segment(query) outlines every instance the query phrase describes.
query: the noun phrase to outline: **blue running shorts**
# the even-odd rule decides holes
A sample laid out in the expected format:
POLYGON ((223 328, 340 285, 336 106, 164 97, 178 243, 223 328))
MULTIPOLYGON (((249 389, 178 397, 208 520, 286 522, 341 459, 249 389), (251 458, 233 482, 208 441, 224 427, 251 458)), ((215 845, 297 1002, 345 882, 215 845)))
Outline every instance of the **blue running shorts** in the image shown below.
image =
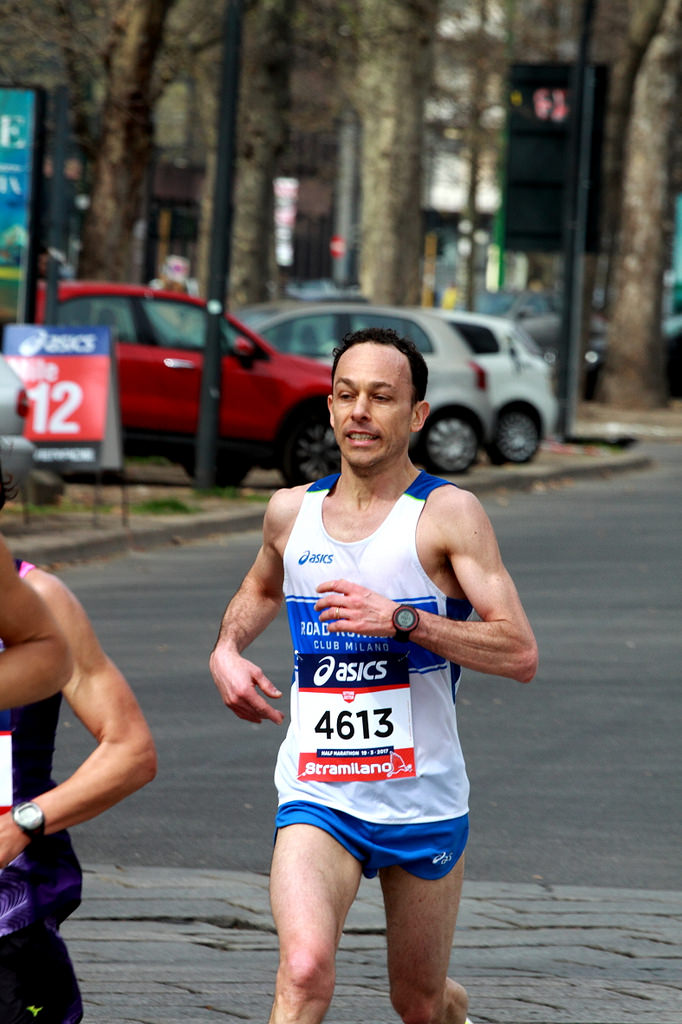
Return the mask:
POLYGON ((318 827, 331 835, 361 863, 364 876, 372 879, 381 868, 397 865, 419 878, 431 880, 443 877, 454 867, 465 849, 469 830, 468 813, 456 818, 411 825, 390 825, 374 823, 316 803, 304 801, 290 801, 279 806, 275 821, 276 829, 301 822, 318 827))

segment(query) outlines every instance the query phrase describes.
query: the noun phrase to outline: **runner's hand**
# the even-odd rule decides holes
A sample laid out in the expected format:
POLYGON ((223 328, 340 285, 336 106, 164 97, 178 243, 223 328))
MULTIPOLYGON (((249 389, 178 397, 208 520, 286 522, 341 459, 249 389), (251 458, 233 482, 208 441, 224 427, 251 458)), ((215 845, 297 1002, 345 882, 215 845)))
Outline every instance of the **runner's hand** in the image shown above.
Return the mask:
POLYGON ((391 619, 397 604, 389 599, 360 585, 344 579, 323 582, 316 588, 318 593, 325 595, 315 604, 315 610, 320 613, 320 620, 327 623, 331 632, 352 632, 373 636, 393 636, 395 628, 391 619))
POLYGON ((209 664, 212 676, 224 702, 239 718, 258 724, 267 718, 277 724, 281 724, 284 718, 283 713, 269 704, 260 694, 259 690, 268 697, 276 699, 283 695, 270 681, 258 666, 238 654, 222 651, 218 646, 211 655, 209 664))
POLYGON ((29 845, 30 840, 13 821, 11 814, 8 812, 0 816, 0 869, 4 869, 13 860, 29 845))

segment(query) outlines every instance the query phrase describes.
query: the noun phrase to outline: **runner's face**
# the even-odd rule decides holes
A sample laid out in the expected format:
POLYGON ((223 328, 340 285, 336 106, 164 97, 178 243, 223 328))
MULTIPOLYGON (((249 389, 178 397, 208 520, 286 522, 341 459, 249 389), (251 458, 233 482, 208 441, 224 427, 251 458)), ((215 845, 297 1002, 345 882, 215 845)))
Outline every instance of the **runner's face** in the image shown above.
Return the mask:
POLYGON ((406 454, 411 432, 420 429, 428 413, 427 402, 413 402, 413 389, 410 366, 406 356, 392 346, 369 343, 356 344, 341 356, 337 365, 332 395, 329 400, 330 418, 342 456, 352 466, 369 468, 406 454))

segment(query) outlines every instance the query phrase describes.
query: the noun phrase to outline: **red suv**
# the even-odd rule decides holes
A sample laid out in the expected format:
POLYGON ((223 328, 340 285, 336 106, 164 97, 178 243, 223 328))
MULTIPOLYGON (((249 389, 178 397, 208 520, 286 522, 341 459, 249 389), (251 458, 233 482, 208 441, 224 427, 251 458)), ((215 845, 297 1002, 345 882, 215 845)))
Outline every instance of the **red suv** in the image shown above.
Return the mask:
MULTIPOLYGON (((193 476, 201 378, 207 316, 203 299, 137 285, 79 281, 59 283, 57 324, 69 326, 108 325, 115 345, 124 446, 127 454, 164 456, 183 465, 193 476)), ((239 483, 253 465, 278 468, 289 485, 304 482, 333 471, 338 465, 338 452, 329 423, 327 397, 331 389, 330 367, 313 360, 281 353, 227 313, 221 327, 222 373, 216 482, 222 486, 239 483)), ((44 321, 45 291, 41 288, 37 298, 36 320, 44 321)))

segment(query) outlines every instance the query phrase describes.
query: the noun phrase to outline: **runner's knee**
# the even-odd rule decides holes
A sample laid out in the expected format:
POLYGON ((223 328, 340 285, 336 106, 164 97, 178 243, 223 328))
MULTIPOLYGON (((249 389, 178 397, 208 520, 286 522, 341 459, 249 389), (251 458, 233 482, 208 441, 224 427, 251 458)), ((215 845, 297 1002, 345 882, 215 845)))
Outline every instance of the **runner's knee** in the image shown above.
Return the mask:
POLYGON ((333 994, 335 978, 334 955, 326 955, 323 950, 298 949, 282 957, 279 971, 281 987, 288 993, 288 1000, 302 1004, 311 1001, 330 1003, 333 994))
POLYGON ((418 992, 410 991, 405 987, 401 986, 399 991, 392 991, 391 996, 392 1005, 404 1024, 431 1024, 436 1019, 435 1015, 441 999, 429 998, 418 992))
POLYGON ((448 1021, 465 1020, 468 1007, 468 996, 464 987, 448 978, 446 982, 445 990, 436 992, 420 991, 415 979, 408 976, 393 984, 391 991, 391 1002, 396 1012, 401 1018, 404 1024, 433 1024, 438 1021, 448 1021))

